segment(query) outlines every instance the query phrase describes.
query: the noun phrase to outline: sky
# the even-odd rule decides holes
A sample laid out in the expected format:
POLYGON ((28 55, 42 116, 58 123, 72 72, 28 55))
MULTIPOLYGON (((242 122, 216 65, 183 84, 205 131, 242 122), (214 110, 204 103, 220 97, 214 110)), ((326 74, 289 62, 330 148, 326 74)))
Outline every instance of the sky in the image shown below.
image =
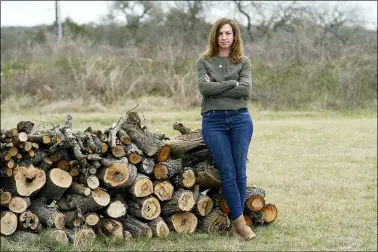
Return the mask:
MULTIPOLYGON (((1 0, 1 26, 30 26, 53 23, 55 19, 55 1, 5 1, 1 0)), ((92 23, 99 23, 104 16, 108 13, 110 1, 59 1, 61 9, 61 19, 63 20, 68 17, 78 24, 92 23)), ((343 3, 350 8, 359 8, 368 22, 368 28, 377 28, 377 1, 349 1, 343 3)), ((208 14, 207 21, 215 21, 217 18, 230 15, 234 17, 234 12, 223 7, 224 8, 216 8, 208 14)), ((328 1, 330 3, 337 1, 328 1)))

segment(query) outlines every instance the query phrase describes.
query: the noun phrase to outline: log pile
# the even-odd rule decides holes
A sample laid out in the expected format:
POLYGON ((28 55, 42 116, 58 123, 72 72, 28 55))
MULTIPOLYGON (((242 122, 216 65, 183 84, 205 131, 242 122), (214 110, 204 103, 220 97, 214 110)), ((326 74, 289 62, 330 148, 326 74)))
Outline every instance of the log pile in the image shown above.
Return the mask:
MULTIPOLYGON (((223 197, 219 173, 203 140, 200 130, 192 130, 179 123, 175 123, 172 127, 180 133, 172 140, 162 134, 150 132, 147 126, 142 126, 140 116, 135 112, 128 112, 126 117, 121 117, 119 121, 103 131, 89 127, 82 132, 72 132, 72 116, 68 112, 64 125, 50 130, 42 130, 34 129, 34 123, 27 121, 20 121, 14 129, 1 129, 0 142, 0 191, 1 235, 25 237, 22 233, 38 234, 45 229, 52 239, 65 243, 76 242, 79 236, 81 240, 92 240, 98 236, 114 240, 144 237, 166 237, 171 232, 185 233, 202 232, 224 232, 230 229, 230 218, 228 206, 223 197)), ((277 218, 277 210, 274 204, 265 204, 265 190, 248 186, 244 215, 249 225, 267 225, 277 218)))

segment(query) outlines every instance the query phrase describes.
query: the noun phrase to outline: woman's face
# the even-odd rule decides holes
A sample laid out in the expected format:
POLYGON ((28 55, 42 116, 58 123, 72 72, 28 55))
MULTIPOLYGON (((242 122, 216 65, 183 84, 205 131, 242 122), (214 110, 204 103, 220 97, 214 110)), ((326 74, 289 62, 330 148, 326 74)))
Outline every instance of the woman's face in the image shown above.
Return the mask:
POLYGON ((224 24, 219 31, 218 36, 218 44, 221 49, 227 49, 231 48, 232 45, 234 40, 234 36, 232 28, 230 24, 224 24))

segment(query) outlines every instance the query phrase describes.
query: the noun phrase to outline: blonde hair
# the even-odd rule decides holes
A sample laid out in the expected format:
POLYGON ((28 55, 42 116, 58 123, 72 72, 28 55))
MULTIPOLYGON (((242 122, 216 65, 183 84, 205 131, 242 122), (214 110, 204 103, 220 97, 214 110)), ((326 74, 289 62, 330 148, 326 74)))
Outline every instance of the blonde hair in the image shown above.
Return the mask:
POLYGON ((234 41, 232 45, 229 57, 233 63, 238 63, 242 62, 243 50, 243 46, 241 36, 240 28, 238 23, 234 19, 226 18, 219 18, 214 24, 211 29, 211 30, 206 51, 200 55, 202 57, 206 59, 216 56, 218 56, 219 50, 218 39, 218 35, 220 30, 225 24, 229 24, 232 29, 234 37, 234 41))

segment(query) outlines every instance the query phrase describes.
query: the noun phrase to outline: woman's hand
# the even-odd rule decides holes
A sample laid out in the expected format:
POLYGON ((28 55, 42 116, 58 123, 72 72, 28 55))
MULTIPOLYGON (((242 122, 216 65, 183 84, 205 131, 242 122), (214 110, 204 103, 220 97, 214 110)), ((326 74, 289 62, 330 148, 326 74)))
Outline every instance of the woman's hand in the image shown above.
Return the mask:
POLYGON ((210 78, 208 74, 205 74, 205 80, 206 82, 210 82, 210 78))

